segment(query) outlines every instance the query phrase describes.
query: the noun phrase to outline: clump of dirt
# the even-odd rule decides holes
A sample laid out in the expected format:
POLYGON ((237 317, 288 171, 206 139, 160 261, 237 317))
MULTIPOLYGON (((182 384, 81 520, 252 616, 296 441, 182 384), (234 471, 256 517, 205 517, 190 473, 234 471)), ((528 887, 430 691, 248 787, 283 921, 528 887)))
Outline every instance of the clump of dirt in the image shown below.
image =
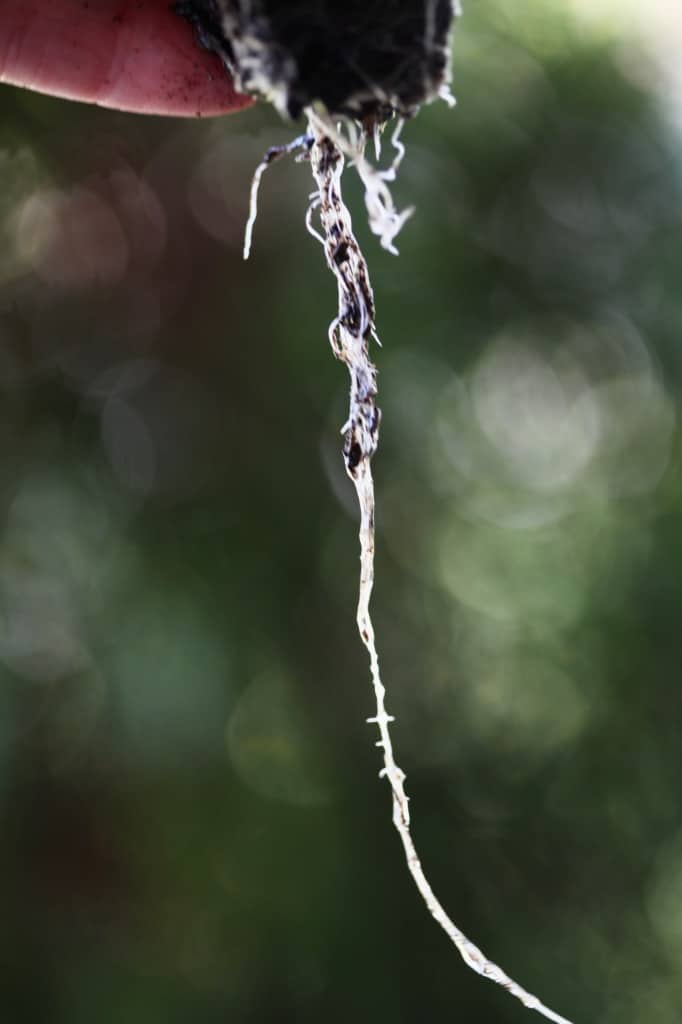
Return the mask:
POLYGON ((254 0, 183 0, 175 9, 197 26, 202 44, 220 55, 241 91, 269 99, 283 115, 296 120, 306 108, 318 102, 332 115, 346 115, 366 124, 381 124, 395 114, 405 118, 414 115, 422 104, 438 96, 449 79, 449 35, 457 5, 453 0, 254 0))

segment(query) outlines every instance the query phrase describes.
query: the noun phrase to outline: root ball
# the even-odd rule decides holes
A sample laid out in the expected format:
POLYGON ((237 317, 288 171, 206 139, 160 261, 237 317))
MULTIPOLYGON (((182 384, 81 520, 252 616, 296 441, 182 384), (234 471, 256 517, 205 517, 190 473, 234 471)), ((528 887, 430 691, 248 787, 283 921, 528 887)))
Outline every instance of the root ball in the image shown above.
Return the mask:
POLYGON ((270 100, 283 116, 296 120, 305 108, 317 102, 323 104, 329 114, 351 116, 369 127, 381 123, 394 114, 405 117, 413 116, 422 104, 438 96, 449 82, 449 38, 458 0, 287 0, 182 0, 175 8, 197 26, 201 43, 220 55, 240 90, 270 100))

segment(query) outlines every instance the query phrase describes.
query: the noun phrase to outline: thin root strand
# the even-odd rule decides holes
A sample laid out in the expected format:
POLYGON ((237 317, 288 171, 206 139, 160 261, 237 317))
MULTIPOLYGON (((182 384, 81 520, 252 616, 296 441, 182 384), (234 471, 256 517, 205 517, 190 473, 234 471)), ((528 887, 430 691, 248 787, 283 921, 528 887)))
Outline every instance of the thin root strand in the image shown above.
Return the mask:
POLYGON ((404 786, 405 774, 395 761, 389 727, 394 718, 387 713, 369 605, 374 581, 374 546, 375 499, 371 460, 377 446, 380 417, 376 402, 376 369, 369 356, 368 341, 374 334, 374 301, 367 266, 353 232, 350 214, 342 199, 341 182, 345 156, 350 156, 366 186, 365 198, 372 228, 389 251, 396 251, 392 241, 411 211, 396 214, 386 182, 392 180, 404 154, 399 125, 392 138, 397 157, 389 171, 379 172, 369 165, 362 149, 353 149, 337 127, 317 113, 309 110, 309 134, 314 138, 309 157, 318 192, 314 207, 319 213, 322 231, 314 234, 323 240, 327 265, 337 280, 339 312, 328 330, 333 352, 347 367, 350 377, 350 410, 345 429, 344 455, 348 474, 354 484, 360 508, 360 581, 357 615, 358 630, 369 657, 377 713, 366 720, 378 727, 380 737, 376 744, 384 752, 380 777, 388 780, 392 793, 394 826, 400 835, 409 871, 431 915, 451 939, 466 964, 479 974, 497 983, 527 1006, 557 1024, 571 1023, 545 1006, 538 998, 522 988, 491 960, 455 925, 437 899, 425 875, 411 835, 408 798, 404 786))
MULTIPOLYGON (((310 197, 305 219, 306 229, 323 246, 327 265, 337 281, 338 313, 329 326, 328 337, 334 356, 346 365, 350 378, 349 416, 342 430, 345 467, 355 487, 360 510, 360 579, 357 613, 358 630, 369 657, 376 713, 366 720, 380 731, 376 746, 383 751, 383 765, 378 775, 388 780, 392 793, 392 819, 402 843, 409 872, 431 915, 452 941, 466 964, 477 973, 499 984, 526 1006, 556 1024, 572 1023, 545 1006, 538 998, 521 987, 485 955, 451 920, 435 895, 421 865, 410 830, 409 799, 404 788, 405 774, 395 760, 389 726, 395 719, 387 713, 372 620, 369 609, 374 580, 375 496, 371 462, 379 441, 380 411, 377 405, 377 371, 369 356, 369 339, 379 342, 375 327, 375 305, 367 265, 354 234, 350 214, 342 198, 341 179, 346 157, 355 167, 365 187, 365 202, 371 228, 387 251, 396 253, 395 238, 413 210, 397 212, 387 183, 394 180, 405 152, 400 136, 403 123, 399 121, 390 140, 396 154, 392 164, 383 172, 371 165, 364 155, 367 132, 358 132, 353 122, 347 122, 347 135, 324 114, 308 108, 308 131, 287 145, 270 148, 254 173, 244 247, 244 258, 249 256, 257 212, 258 191, 265 169, 285 155, 296 154, 297 159, 309 159, 317 189, 310 197), (312 223, 313 214, 319 213, 321 232, 312 223)), ((439 95, 448 102, 455 102, 444 85, 439 95)), ((373 136, 379 158, 378 133, 373 136)), ((427 22, 427 40, 434 28, 427 22)))

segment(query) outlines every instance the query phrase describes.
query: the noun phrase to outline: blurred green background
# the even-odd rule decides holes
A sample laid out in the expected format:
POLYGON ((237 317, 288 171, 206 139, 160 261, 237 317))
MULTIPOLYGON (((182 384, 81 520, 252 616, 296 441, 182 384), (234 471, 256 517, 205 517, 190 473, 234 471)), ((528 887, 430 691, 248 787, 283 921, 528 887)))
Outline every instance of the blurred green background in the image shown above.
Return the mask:
MULTIPOLYGON (((373 710, 366 660, 353 626, 358 566, 355 502, 339 456, 347 377, 326 344, 336 288, 302 222, 311 182, 306 166, 279 164, 264 180, 252 261, 241 263, 241 243, 252 171, 266 148, 293 135, 268 109, 202 124, 127 116, 3 88, 0 92, 0 834, 2 1015, 13 1024, 413 1021, 522 1022, 529 1011, 466 969, 420 903, 405 869, 367 717, 373 710)), ((393 259, 367 234, 360 190, 348 175, 347 192, 370 263, 378 308, 382 443, 375 465, 379 505, 375 615, 399 761, 407 772, 415 837, 434 887, 457 923, 515 978, 576 1022, 678 1022, 682 1016, 682 640, 682 346, 682 81, 677 72, 681 16, 674 10, 580 2, 471 0, 458 27, 455 52, 456 111, 433 105, 405 129, 408 152, 395 197, 418 208, 393 259)))

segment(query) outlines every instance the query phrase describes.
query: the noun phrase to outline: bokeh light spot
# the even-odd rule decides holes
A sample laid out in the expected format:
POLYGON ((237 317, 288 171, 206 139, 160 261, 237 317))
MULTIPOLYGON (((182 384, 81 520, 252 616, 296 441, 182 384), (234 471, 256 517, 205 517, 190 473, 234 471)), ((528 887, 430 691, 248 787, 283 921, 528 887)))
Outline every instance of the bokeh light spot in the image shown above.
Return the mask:
POLYGON ((287 803, 305 806, 326 804, 332 797, 330 788, 323 775, 309 726, 291 685, 282 675, 273 671, 252 681, 241 696, 229 720, 227 731, 227 745, 231 760, 242 781, 261 796, 287 803))

